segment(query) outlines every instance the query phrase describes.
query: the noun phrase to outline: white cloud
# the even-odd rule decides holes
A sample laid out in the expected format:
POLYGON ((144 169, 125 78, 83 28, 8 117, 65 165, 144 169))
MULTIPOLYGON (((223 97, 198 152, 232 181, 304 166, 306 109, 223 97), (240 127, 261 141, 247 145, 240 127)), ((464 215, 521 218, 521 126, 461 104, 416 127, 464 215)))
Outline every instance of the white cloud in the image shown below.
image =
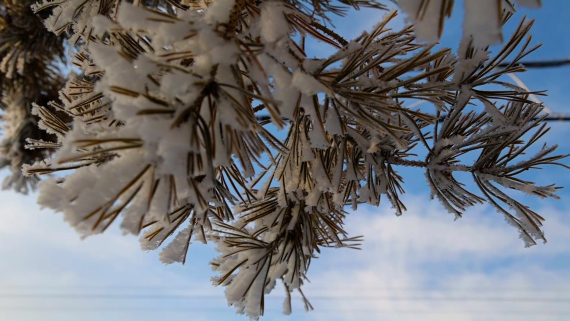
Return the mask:
MULTIPOLYGON (((401 217, 396 217, 388 211, 368 209, 353 213, 346 229, 355 235, 364 235, 365 239, 362 252, 343 249, 325 251, 312 265, 309 276, 311 283, 304 289, 309 298, 316 297, 313 305, 323 313, 313 315, 323 320, 467 320, 502 320, 515 317, 519 320, 540 319, 545 316, 530 314, 526 315, 496 314, 503 312, 529 311, 540 312, 564 310, 565 304, 548 302, 510 302, 511 298, 560 298, 560 292, 543 292, 547 290, 555 290, 568 285, 570 280, 570 269, 556 261, 570 261, 570 222, 563 213, 546 209, 538 213, 545 213, 548 243, 525 250, 516 230, 506 224, 496 212, 488 207, 480 207, 466 213, 464 218, 456 221, 435 203, 418 197, 406 197, 409 211, 401 217), (348 300, 319 300, 321 295, 330 296, 340 296, 348 300), (457 299, 448 301, 419 300, 426 297, 439 298, 452 297, 457 299), (491 297, 501 299, 496 302, 485 300, 491 297), (468 298, 476 300, 462 300, 457 298, 468 298)), ((548 320, 563 320, 565 316, 551 316, 548 320)))
MULTIPOLYGON (((365 239, 362 252, 346 249, 327 249, 311 265, 310 282, 304 290, 317 310, 306 315, 298 299, 294 301, 294 315, 290 317, 280 316, 282 291, 277 290, 267 299, 267 315, 263 320, 415 320, 488 320, 492 315, 473 314, 472 311, 539 311, 564 309, 563 304, 522 302, 418 301, 418 297, 432 296, 477 297, 553 297, 558 293, 545 293, 540 290, 564 287, 570 279, 570 270, 560 262, 567 262, 570 245, 570 220, 562 212, 548 208, 538 211, 547 218, 545 226, 549 243, 525 250, 514 229, 508 226, 496 212, 488 207, 478 207, 466 213, 464 218, 456 221, 435 202, 419 196, 409 196, 404 199, 410 211, 397 218, 384 203, 380 209, 364 208, 348 215, 347 230, 353 235, 364 235, 365 239), (366 300, 334 300, 329 296, 362 297, 366 300), (417 300, 386 300, 391 297, 412 298, 417 300), (457 314, 433 314, 442 311, 461 312, 457 314), (392 315, 385 311, 399 311, 392 315)), ((41 290, 41 286, 60 286, 59 291, 89 293, 120 293, 213 294, 219 297, 201 301, 195 300, 121 301, 57 300, 41 300, 41 304, 88 306, 140 306, 165 309, 163 316, 182 316, 185 309, 196 308, 195 318, 234 320, 248 320, 227 307, 220 289, 214 289, 209 283, 208 259, 214 255, 210 248, 194 247, 190 249, 190 260, 186 266, 163 266, 157 260, 157 253, 142 253, 135 238, 122 236, 118 230, 81 241, 76 233, 64 222, 60 215, 38 210, 33 195, 25 197, 10 193, 0 193, 0 202, 5 206, 0 220, 0 285, 25 285, 30 288, 4 288, 4 291, 47 293, 50 288, 41 290), (110 285, 131 285, 135 288, 107 289, 110 285), (144 290, 139 286, 152 286, 144 290), (91 287, 101 285, 101 289, 91 287)), ((36 306, 38 301, 7 300, 1 306, 36 306)), ((17 320, 33 320, 38 314, 25 318, 19 312, 11 315, 17 320)), ((517 315, 517 320, 528 320, 542 317, 533 315, 526 318, 517 315)), ((159 314, 151 313, 137 319, 151 319, 159 314)), ((0 312, 0 317, 11 319, 8 315, 0 312)))
POLYGON ((132 236, 124 237, 117 228, 112 228, 104 234, 81 240, 78 234, 64 221, 60 214, 54 214, 47 210, 40 211, 35 202, 36 195, 23 196, 10 192, 2 192, 0 196, 1 211, 0 218, 0 320, 59 320, 63 319, 102 320, 121 320, 135 318, 139 320, 154 320, 158 315, 168 319, 174 316, 183 316, 196 308, 197 313, 193 313, 194 319, 205 319, 210 315, 219 315, 212 312, 211 306, 217 307, 227 315, 233 315, 233 311, 226 308, 221 289, 213 289, 209 280, 211 273, 207 260, 215 253, 209 248, 194 245, 190 250, 189 261, 186 266, 177 265, 165 266, 158 261, 157 252, 147 253, 140 250, 138 239, 132 236), (139 295, 197 295, 218 295, 217 299, 198 300, 182 299, 123 299, 115 300, 111 297, 118 294, 139 295), (84 298, 57 298, 58 294, 100 295, 104 297, 94 299, 84 298), (21 295, 48 295, 37 299, 17 297, 21 295), (122 311, 104 313, 107 308, 126 308, 122 311), (146 313, 137 312, 138 308, 149 311, 146 313))
POLYGON ((79 236, 64 222, 61 216, 47 210, 40 211, 35 203, 35 195, 24 196, 10 192, 2 192, 0 196, 0 203, 4 204, 0 221, 0 234, 4 240, 10 240, 10 242, 0 242, 0 253, 12 253, 39 244, 44 248, 55 248, 59 251, 65 251, 67 255, 98 260, 107 260, 111 261, 115 259, 128 260, 135 260, 134 254, 138 249, 138 242, 131 237, 127 238, 114 233, 104 236, 97 236, 81 241, 79 236))

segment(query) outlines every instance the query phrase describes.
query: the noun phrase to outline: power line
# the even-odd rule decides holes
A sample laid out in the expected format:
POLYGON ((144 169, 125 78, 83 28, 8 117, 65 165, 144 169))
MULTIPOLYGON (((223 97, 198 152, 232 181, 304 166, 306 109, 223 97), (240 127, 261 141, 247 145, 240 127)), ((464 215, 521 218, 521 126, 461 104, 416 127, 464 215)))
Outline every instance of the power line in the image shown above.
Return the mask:
MULTIPOLYGON (((559 67, 570 66, 570 57, 569 59, 565 59, 545 61, 526 61, 520 62, 517 64, 522 65, 526 68, 554 68, 559 67)), ((560 114, 551 114, 543 120, 549 122, 556 121, 570 121, 570 115, 560 114)), ((268 115, 260 115, 256 117, 258 121, 266 121, 271 120, 271 117, 268 115)), ((507 67, 512 63, 502 63, 497 66, 503 68, 507 67)), ((437 121, 442 122, 444 117, 442 117, 437 121)))
MULTIPOLYGON (((525 61, 518 63, 528 69, 529 68, 553 68, 557 67, 570 66, 570 58, 568 59, 553 60, 545 61, 525 61)), ((504 68, 510 65, 510 63, 502 63, 497 66, 503 68, 504 68)))
MULTIPOLYGON (((566 121, 570 121, 570 115, 568 114, 551 114, 542 119, 542 121, 553 122, 559 121, 561 122, 566 121)), ((445 120, 445 116, 441 116, 438 120, 440 123, 444 121, 445 120)), ((532 119, 535 120, 540 119, 535 117, 535 118, 532 119)))
MULTIPOLYGON (((323 314, 347 312, 351 314, 362 314, 366 313, 383 314, 456 314, 479 315, 506 315, 552 316, 563 316, 570 315, 570 311, 555 311, 547 310, 520 311, 518 310, 512 311, 474 310, 455 311, 451 310, 393 310, 353 308, 327 309, 325 308, 309 312, 309 314, 323 314)), ((218 308, 192 307, 97 307, 57 306, 49 307, 19 306, 17 307, 0 307, 0 311, 35 312, 65 312, 80 311, 103 312, 196 312, 221 313, 235 313, 231 310, 221 310, 218 308)), ((267 308, 266 311, 278 311, 278 309, 267 308)))
POLYGON ((559 115, 555 115, 547 116, 545 119, 544 117, 544 121, 552 122, 557 121, 570 121, 570 115, 561 114, 559 115))
MULTIPOLYGON (((343 286, 342 290, 350 290, 370 292, 404 291, 419 292, 483 292, 487 291, 528 292, 568 292, 570 295, 570 287, 558 286, 560 287, 538 287, 532 288, 520 286, 512 286, 508 287, 492 286, 464 287, 445 287, 429 288, 402 286, 380 287, 343 286)), ((203 288, 194 284, 182 285, 102 285, 87 284, 67 285, 37 285, 15 284, 0 284, 1 290, 6 289, 23 289, 30 290, 57 289, 61 290, 72 289, 101 290, 111 290, 115 291, 120 290, 165 290, 202 290, 203 288)), ((335 287, 315 287, 311 286, 310 291, 334 291, 339 289, 335 287)))
MULTIPOLYGON (((543 119, 543 121, 550 122, 555 122, 560 121, 558 122, 570 121, 570 115, 568 114, 551 114, 543 119)), ((268 121, 272 118, 268 115, 258 115, 260 116, 256 116, 257 120, 257 121, 261 122, 264 121, 268 121)), ((441 116, 438 120, 440 123, 444 121, 445 117, 446 116, 441 116)), ((539 118, 534 118, 534 120, 538 119, 539 118)))
MULTIPOLYGON (((354 286, 347 286, 342 289, 365 290, 422 290, 434 291, 445 290, 457 291, 488 290, 492 291, 501 290, 529 290, 527 291, 544 290, 570 291, 570 286, 548 287, 543 287, 531 288, 524 286, 512 286, 508 287, 496 286, 459 287, 452 286, 444 287, 430 288, 407 286, 372 287, 354 286)), ((202 289, 202 287, 195 284, 181 285, 131 285, 127 284, 123 285, 108 285, 86 284, 52 285, 40 285, 18 284, 0 284, 1 289, 0 290, 8 288, 23 288, 27 289, 32 288, 40 289, 53 288, 82 288, 89 289, 93 288, 110 289, 155 289, 159 288, 170 289, 202 289)), ((311 284, 311 289, 328 290, 333 290, 337 287, 313 287, 311 284)))
MULTIPOLYGON (((492 297, 483 297, 469 296, 457 297, 443 296, 439 297, 431 296, 347 296, 311 295, 308 299, 316 301, 329 301, 333 300, 354 301, 421 301, 436 302, 440 301, 451 302, 499 302, 503 303, 507 302, 524 303, 570 303, 570 298, 566 298, 552 297, 548 298, 526 297, 502 297, 498 296, 492 297)), ((181 299, 190 300, 206 300, 219 299, 221 295, 191 294, 77 294, 1 294, 0 299, 99 299, 116 299, 139 300, 155 299, 164 300, 177 300, 181 299)), ((282 300, 286 297, 281 297, 267 296, 266 299, 273 300, 282 300)))

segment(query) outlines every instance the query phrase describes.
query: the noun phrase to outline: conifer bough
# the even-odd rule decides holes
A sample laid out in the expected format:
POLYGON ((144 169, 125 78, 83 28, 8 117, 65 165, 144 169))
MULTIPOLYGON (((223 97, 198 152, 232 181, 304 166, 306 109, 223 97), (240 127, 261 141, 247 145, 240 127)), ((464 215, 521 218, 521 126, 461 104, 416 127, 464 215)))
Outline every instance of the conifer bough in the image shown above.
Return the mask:
MULTIPOLYGON (((2 185, 3 189, 11 189, 25 194, 31 189, 35 189, 38 179, 37 175, 23 176, 21 169, 24 164, 44 159, 50 152, 44 149, 26 150, 26 138, 45 140, 53 145, 56 139, 37 127, 38 118, 31 113, 31 103, 45 104, 58 98, 58 92, 65 83, 55 62, 63 58, 63 37, 58 37, 44 28, 41 17, 34 14, 29 6, 34 2, 30 0, 0 0, 0 103, 2 127, 2 139, 0 143, 0 168, 8 167, 11 173, 5 178, 2 185)), ((62 113, 60 116, 69 121, 62 113)))
MULTIPOLYGON (((35 12, 51 11, 44 24, 55 34, 68 34, 70 43, 78 47, 72 61, 83 73, 71 76, 60 94, 60 100, 46 106, 34 105, 33 112, 41 118, 40 127, 57 138, 57 143, 32 140, 27 147, 56 150, 52 157, 23 167, 27 175, 43 174, 38 203, 59 212, 83 237, 103 232, 116 221, 125 232, 139 235, 143 250, 162 248, 160 258, 164 263, 185 262, 191 241, 215 243, 219 256, 210 263, 219 274, 212 282, 226 287, 227 302, 254 319, 264 314, 264 295, 281 282, 286 293, 285 313, 291 313, 291 291, 301 291, 310 263, 323 246, 357 248, 361 239, 344 231, 345 206, 366 203, 378 206, 384 197, 399 216, 407 209, 400 199, 405 187, 397 167, 423 167, 429 189, 448 211, 459 218, 468 207, 487 201, 518 230, 527 247, 544 240, 541 216, 510 196, 505 190, 514 189, 540 197, 555 197, 556 186, 537 186, 518 175, 542 165, 560 165, 565 155, 554 155, 556 146, 545 146, 532 156, 524 152, 547 132, 541 112, 544 106, 528 100, 531 92, 502 80, 505 74, 525 71, 519 61, 537 48, 530 46, 531 21, 523 19, 510 37, 502 38, 501 27, 514 13, 514 4, 505 0, 466 1, 465 35, 456 53, 430 45, 437 40, 454 1, 401 0, 397 3, 416 23, 417 40, 412 26, 395 31, 388 28, 397 11, 382 13, 383 5, 372 1, 345 0, 333 3, 325 0, 254 1, 250 0, 178 1, 61 0, 40 2, 32 7, 35 12), (379 23, 351 41, 344 38, 326 22, 350 7, 378 10, 379 23), (328 57, 310 58, 305 45, 308 39, 320 41, 336 52, 328 57), (469 173, 476 189, 470 191, 454 177, 456 172, 469 173), (410 107, 415 101, 428 101, 431 106, 420 111, 410 107), (488 52, 488 45, 503 40, 503 48, 494 53, 488 52), (73 121, 62 120, 54 111, 65 112, 73 121), (270 117, 260 121, 261 113, 270 117)), ((306 298, 305 309, 313 309, 306 298)))

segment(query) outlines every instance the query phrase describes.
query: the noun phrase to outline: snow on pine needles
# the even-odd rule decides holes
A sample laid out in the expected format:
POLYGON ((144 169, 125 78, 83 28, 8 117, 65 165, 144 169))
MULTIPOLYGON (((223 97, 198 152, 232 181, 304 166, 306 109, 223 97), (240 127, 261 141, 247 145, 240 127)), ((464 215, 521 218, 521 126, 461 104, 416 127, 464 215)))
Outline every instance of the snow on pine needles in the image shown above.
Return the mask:
MULTIPOLYGON (((139 235, 143 250, 163 249, 159 258, 165 263, 185 262, 190 241, 215 242, 219 256, 210 262, 217 275, 211 282, 226 287, 227 302, 253 319, 263 316, 264 298, 280 282, 286 291, 285 312, 290 313, 290 292, 301 291, 310 263, 323 246, 357 248, 362 238, 352 236, 343 228, 347 204, 356 209, 362 202, 378 206, 384 197, 399 216, 407 209, 400 198, 405 185, 396 168, 403 166, 424 167, 429 188, 449 212, 459 218, 468 207, 488 200, 519 231, 527 247, 543 239, 542 217, 508 195, 504 189, 517 189, 541 197, 555 197, 556 186, 539 186, 516 177, 521 173, 542 164, 557 164, 564 156, 553 155, 555 147, 544 147, 537 155, 521 157, 547 130, 541 120, 542 106, 529 100, 527 91, 498 79, 504 74, 525 71, 518 62, 537 47, 529 47, 531 21, 525 20, 495 55, 482 46, 480 35, 466 33, 457 57, 452 50, 417 41, 412 26, 393 31, 388 25, 398 12, 388 12, 373 29, 347 41, 326 20, 350 5, 368 10, 386 9, 374 1, 342 1, 342 6, 325 1, 174 1, 67 0, 35 4, 34 11, 52 10, 45 24, 50 31, 70 34, 70 42, 77 47, 72 63, 83 71, 70 77, 57 102, 34 108, 44 130, 57 135, 57 145, 30 140, 29 148, 57 148, 52 157, 23 167, 27 175, 44 174, 38 203, 59 212, 84 237, 102 232, 117 221, 125 232, 139 235), (337 51, 329 57, 307 58, 305 39, 313 38, 337 51), (470 191, 453 176, 456 171, 470 173, 479 191, 470 191), (407 103, 423 100, 432 103, 431 112, 406 108, 407 103), (462 163, 459 158, 466 153, 479 153, 474 163, 462 163), (74 120, 67 123, 50 110, 63 111, 74 120), (287 131, 285 138, 280 140, 269 125, 287 131), (428 157, 417 159, 415 151, 422 149, 428 157), (505 68, 496 68, 505 61, 513 62, 505 68), (466 108, 476 102, 484 108, 466 108)), ((512 5, 497 13, 505 23, 515 12, 512 5)), ((313 309, 304 295, 305 309, 313 309)), ((440 19, 421 15, 427 22, 440 19)))

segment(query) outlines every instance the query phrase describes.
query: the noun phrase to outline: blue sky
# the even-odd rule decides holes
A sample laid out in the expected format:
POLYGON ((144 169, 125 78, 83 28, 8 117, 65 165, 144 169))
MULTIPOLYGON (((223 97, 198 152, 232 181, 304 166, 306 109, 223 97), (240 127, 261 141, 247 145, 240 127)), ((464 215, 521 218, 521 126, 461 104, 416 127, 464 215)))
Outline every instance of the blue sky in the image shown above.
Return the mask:
MULTIPOLYGON (((533 178, 543 184, 554 182, 567 188, 560 191, 561 200, 543 200, 526 197, 525 202, 546 218, 545 230, 549 242, 525 250, 517 234, 492 208, 482 205, 467 212, 464 218, 456 221, 436 202, 430 202, 422 171, 402 170, 407 194, 403 197, 409 212, 397 218, 385 201, 379 208, 363 207, 349 217, 346 229, 354 235, 365 235, 363 251, 343 249, 325 249, 319 259, 313 261, 304 291, 316 310, 306 314, 299 299, 294 300, 293 316, 281 316, 283 292, 279 287, 267 298, 266 320, 568 320, 570 296, 570 219, 567 214, 570 203, 570 182, 568 172, 555 166, 537 172, 533 178)), ((194 243, 191 247, 186 265, 163 266, 158 260, 158 252, 142 252, 135 237, 122 235, 116 228, 103 235, 81 240, 59 215, 40 209, 35 203, 35 195, 23 196, 6 190, 0 194, 1 213, 0 220, 0 320, 132 320, 248 320, 226 305, 222 289, 211 287, 209 279, 213 274, 206 263, 216 254, 211 247, 194 243)), ((534 43, 542 42, 544 46, 528 58, 535 60, 570 57, 570 29, 566 25, 570 17, 570 1, 547 0, 541 10, 520 10, 506 29, 506 37, 524 14, 537 19, 532 32, 534 43)), ((566 100, 569 68, 532 70, 519 76, 532 90, 549 89, 549 96, 541 98, 554 112, 570 113, 566 100)), ((370 11, 354 14, 336 23, 343 34, 353 36, 377 22, 383 13, 370 11)), ((546 140, 560 145, 559 153, 570 153, 570 123, 553 123, 546 140)), ((454 16, 449 20, 442 41, 442 45, 455 46, 461 33, 462 7, 457 6, 454 16)), ((319 43, 313 50, 323 50, 319 43)))

